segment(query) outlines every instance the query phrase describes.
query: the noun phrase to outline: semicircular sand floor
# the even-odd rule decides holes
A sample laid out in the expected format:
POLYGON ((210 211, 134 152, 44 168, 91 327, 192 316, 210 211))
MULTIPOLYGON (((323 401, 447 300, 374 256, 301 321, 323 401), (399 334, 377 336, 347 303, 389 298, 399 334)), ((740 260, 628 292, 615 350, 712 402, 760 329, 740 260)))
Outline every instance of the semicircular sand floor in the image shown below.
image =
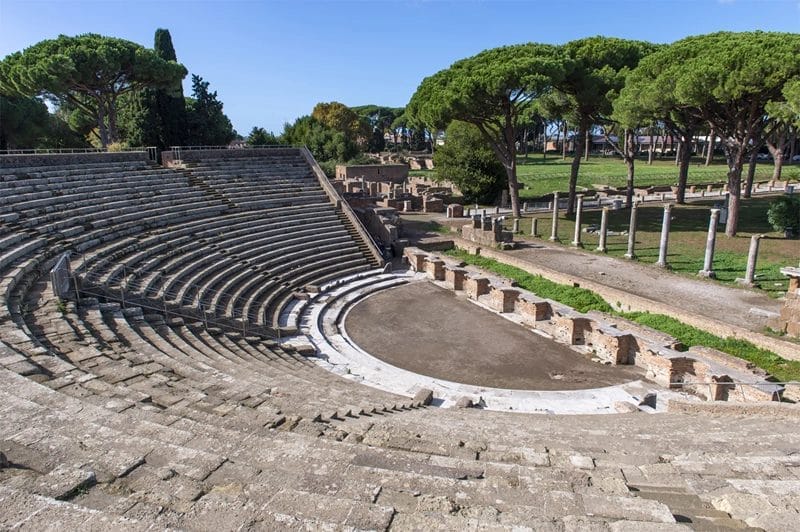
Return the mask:
POLYGON ((644 378, 643 370, 629 366, 608 366, 592 361, 586 356, 529 330, 428 282, 412 283, 378 293, 359 302, 348 313, 345 326, 350 339, 362 349, 389 364, 423 375, 471 385, 520 390, 577 390, 610 386, 644 378))

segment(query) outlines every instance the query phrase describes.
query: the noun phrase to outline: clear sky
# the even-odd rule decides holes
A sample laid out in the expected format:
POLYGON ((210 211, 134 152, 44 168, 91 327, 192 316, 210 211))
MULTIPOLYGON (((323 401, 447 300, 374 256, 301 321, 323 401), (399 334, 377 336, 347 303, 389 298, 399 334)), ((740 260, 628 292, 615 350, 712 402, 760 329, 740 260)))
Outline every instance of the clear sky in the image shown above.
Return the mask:
MULTIPOLYGON (((318 101, 338 101, 352 106, 372 103, 390 106, 404 106, 422 79, 455 61, 495 46, 533 41, 556 43, 598 34, 668 43, 689 35, 724 30, 800 31, 800 0, 603 0, 435 1, 431 0, 377 1, 159 0, 0 0, 0 57, 60 34, 96 33, 128 39, 151 48, 156 28, 169 28, 179 61, 191 72, 203 77, 224 103, 224 109, 239 133, 246 135, 254 125, 280 133, 283 123, 309 113, 318 101)), ((191 94, 189 76, 183 83, 187 95, 191 94)))

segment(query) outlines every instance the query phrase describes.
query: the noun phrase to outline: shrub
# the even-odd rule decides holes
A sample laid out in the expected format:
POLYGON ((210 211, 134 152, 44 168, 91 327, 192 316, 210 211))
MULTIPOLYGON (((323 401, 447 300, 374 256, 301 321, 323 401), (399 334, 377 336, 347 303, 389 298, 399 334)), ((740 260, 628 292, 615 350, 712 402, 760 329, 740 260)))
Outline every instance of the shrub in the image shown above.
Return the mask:
POLYGON ((800 199, 796 196, 792 196, 785 195, 778 198, 770 204, 767 214, 767 219, 771 226, 777 231, 785 233, 787 237, 792 236, 797 236, 800 231, 800 199))

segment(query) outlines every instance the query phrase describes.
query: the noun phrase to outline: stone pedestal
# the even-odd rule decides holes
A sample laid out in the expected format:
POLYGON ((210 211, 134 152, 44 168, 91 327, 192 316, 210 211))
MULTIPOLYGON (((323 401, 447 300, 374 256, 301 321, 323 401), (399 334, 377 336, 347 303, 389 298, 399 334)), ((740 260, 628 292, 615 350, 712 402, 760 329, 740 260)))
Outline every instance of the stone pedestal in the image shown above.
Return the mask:
POLYGON ((512 230, 514 234, 518 234, 520 231, 520 220, 517 218, 516 217, 513 221, 513 228, 512 230))
POLYGON ((538 218, 532 218, 531 227, 531 236, 535 237, 539 237, 540 236, 538 228, 538 222, 539 222, 538 218))
POLYGON ((444 264, 444 260, 433 259, 435 260, 428 260, 426 263, 426 271, 430 277, 434 280, 438 280, 442 281, 445 279, 444 264))
POLYGON ((490 290, 490 280, 484 277, 467 277, 464 282, 464 289, 469 299, 476 299, 482 295, 488 294, 490 290))
POLYGON ((490 294, 490 307, 494 310, 503 313, 514 312, 515 306, 515 302, 519 294, 519 291, 512 288, 504 288, 492 288, 490 294))
POLYGON ((464 284, 466 277, 466 270, 458 268, 445 268, 445 283, 448 288, 454 290, 464 290, 464 284))
POLYGON ((785 298, 785 302, 780 314, 780 325, 779 329, 785 331, 787 335, 800 338, 800 267, 794 268, 781 268, 781 273, 789 277, 789 286, 785 298))

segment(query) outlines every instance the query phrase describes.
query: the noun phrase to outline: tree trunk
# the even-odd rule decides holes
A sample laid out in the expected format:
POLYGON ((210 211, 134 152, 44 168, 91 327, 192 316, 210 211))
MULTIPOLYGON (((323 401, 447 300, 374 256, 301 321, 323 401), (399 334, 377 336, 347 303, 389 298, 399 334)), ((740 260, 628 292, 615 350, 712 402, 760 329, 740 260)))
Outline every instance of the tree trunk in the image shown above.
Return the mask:
POLYGON ((633 140, 634 132, 632 131, 626 131, 625 149, 626 155, 624 158, 627 172, 626 203, 626 208, 632 208, 633 204, 634 186, 635 145, 633 140))
POLYGON ((790 131, 789 140, 789 161, 792 161, 793 157, 797 154, 797 127, 792 127, 790 131))
POLYGON ((753 149, 750 155, 747 175, 745 185, 745 189, 743 193, 743 198, 750 198, 751 196, 753 183, 756 170, 758 150, 757 149, 753 149))
POLYGON ((569 216, 574 214, 575 207, 577 180, 581 162, 582 155, 580 147, 584 145, 587 134, 588 126, 585 120, 581 120, 575 140, 575 150, 572 162, 569 183, 569 189, 566 213, 569 216))
POLYGON ((686 135, 682 135, 678 150, 680 156, 679 161, 679 167, 678 188, 676 196, 676 203, 681 204, 685 204, 685 193, 688 180, 688 172, 691 160, 691 136, 686 135))
POLYGON ((780 126, 775 138, 774 144, 771 139, 767 139, 766 142, 767 147, 770 153, 773 158, 774 166, 772 179, 777 180, 781 179, 783 160, 783 153, 786 146, 787 138, 786 126, 780 126))
MULTIPOLYGON (((682 147, 683 148, 684 147, 683 142, 684 141, 680 140, 675 155, 675 159, 674 163, 676 167, 680 164, 682 147)), ((674 140, 673 143, 674 145, 674 140)))
POLYGON ((566 160, 567 148, 568 126, 568 124, 566 120, 564 122, 563 134, 562 151, 562 159, 566 160))
POLYGON ((111 101, 109 105, 108 114, 109 133, 108 134, 109 138, 109 142, 114 143, 118 142, 120 137, 118 132, 116 112, 116 107, 115 102, 111 101))
POLYGON ((584 152, 584 160, 588 161, 589 160, 591 145, 592 136, 590 135, 588 130, 588 126, 587 126, 584 133, 584 145, 585 143, 584 152))
POLYGON ((99 101, 97 108, 97 122, 99 134, 100 141, 103 148, 107 147, 109 143, 109 137, 107 128, 105 120, 105 109, 104 105, 102 101, 99 101))
POLYGON ((655 146, 654 143, 655 139, 651 128, 649 137, 650 141, 648 149, 648 160, 647 164, 652 166, 653 162, 655 150, 655 146))
POLYGON ((735 149, 731 148, 728 159, 730 163, 729 170, 727 174, 728 178, 729 198, 728 205, 728 216, 726 226, 726 236, 731 237, 736 236, 738 223, 741 191, 741 177, 743 166, 746 146, 742 144, 738 144, 735 149))
POLYGON ((543 145, 542 147, 543 161, 546 161, 547 155, 548 140, 547 129, 547 124, 545 123, 543 130, 543 145))
POLYGON ((709 135, 709 140, 707 144, 707 150, 705 162, 705 166, 711 165, 713 158, 714 151, 716 138, 716 131, 714 127, 711 127, 709 135))
POLYGON ((526 126, 523 130, 523 136, 522 140, 524 153, 524 158, 526 162, 528 158, 528 129, 526 126))

